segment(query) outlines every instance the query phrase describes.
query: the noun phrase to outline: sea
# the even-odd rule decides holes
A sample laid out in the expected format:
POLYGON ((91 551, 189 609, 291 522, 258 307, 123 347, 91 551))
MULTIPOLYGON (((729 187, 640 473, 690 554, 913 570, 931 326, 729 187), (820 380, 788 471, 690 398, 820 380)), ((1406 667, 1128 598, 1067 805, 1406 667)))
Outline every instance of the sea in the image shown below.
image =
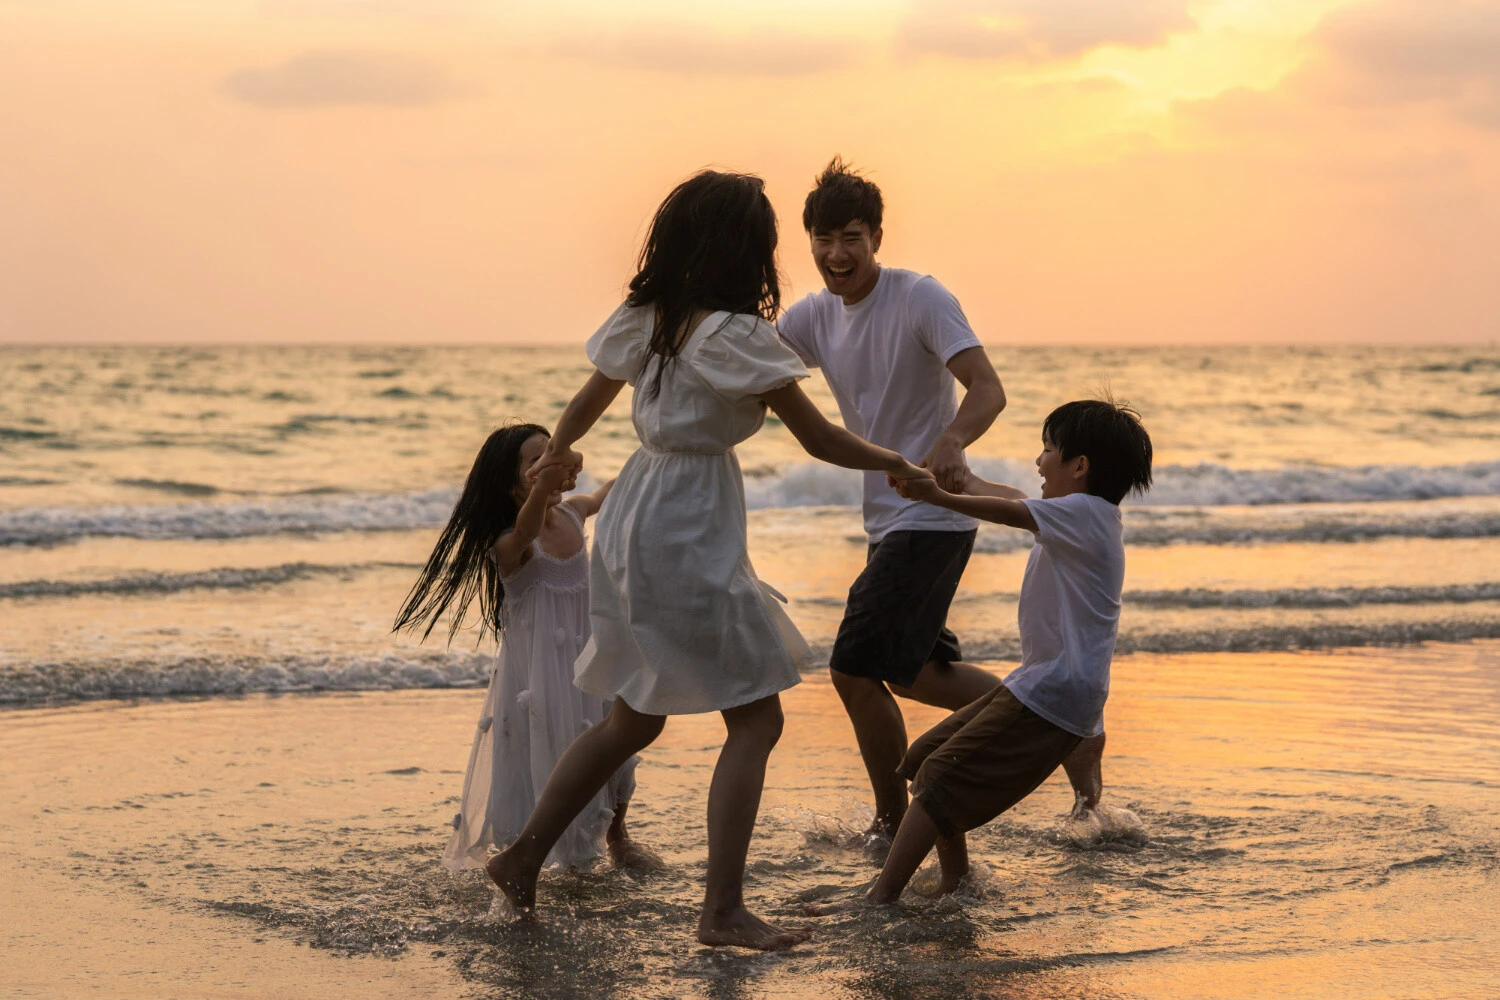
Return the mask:
MULTIPOLYGON (((199 912, 341 955, 436 956, 473 995, 803 996, 1368 996, 1499 996, 1500 660, 1500 347, 990 347, 1010 404, 968 455, 980 475, 1035 492, 1041 421, 1059 403, 1108 392, 1138 409, 1155 445, 1155 487, 1124 504, 1128 568, 1107 730, 1105 810, 1083 827, 1065 819, 1070 800, 1061 776, 974 838, 981 883, 966 896, 822 919, 814 941, 787 956, 721 955, 690 943, 702 869, 702 796, 723 729, 712 716, 675 720, 643 762, 634 821, 669 867, 641 883, 612 872, 548 872, 541 897, 564 901, 542 929, 513 927, 494 911, 482 878, 450 875, 438 865, 495 645, 473 630, 448 643, 392 634, 391 623, 488 432, 513 420, 551 424, 592 369, 575 346, 0 347, 0 743, 12 763, 11 812, 0 850, 147 905, 199 912), (225 766, 224 753, 255 761, 261 787, 188 770, 225 766), (235 798, 223 824, 181 810, 213 794, 235 798), (103 765, 116 753, 140 779, 138 788, 103 765)), ((864 558, 857 474, 812 461, 776 419, 738 449, 750 511, 751 560, 781 593, 816 654, 803 684, 786 694, 787 732, 773 760, 747 890, 777 920, 867 883, 875 872, 857 848, 870 793, 825 667, 848 587, 864 558)), ((968 658, 1002 675, 1019 655, 1015 607, 1030 536, 985 525, 949 618, 968 658)), ((582 442, 588 484, 612 476, 635 447, 626 393, 582 442)), ((832 419, 838 407, 817 373, 804 385, 832 419)), ((914 734, 942 714, 907 704, 914 734)))

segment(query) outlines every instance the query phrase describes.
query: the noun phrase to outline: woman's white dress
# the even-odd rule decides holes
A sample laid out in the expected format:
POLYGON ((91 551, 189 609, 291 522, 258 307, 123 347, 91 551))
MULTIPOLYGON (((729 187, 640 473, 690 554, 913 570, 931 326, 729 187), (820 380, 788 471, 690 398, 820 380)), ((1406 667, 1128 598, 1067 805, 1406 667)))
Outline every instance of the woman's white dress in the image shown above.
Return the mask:
MULTIPOLYGON (((580 733, 604 717, 610 703, 579 691, 573 684, 573 665, 589 637, 588 562, 586 547, 565 560, 549 556, 534 540, 531 558, 504 581, 504 626, 501 647, 481 713, 464 784, 461 809, 453 821, 454 830, 443 860, 452 870, 484 866, 492 850, 505 847, 519 835, 560 756, 580 733)), ((635 758, 626 763, 570 825, 549 854, 548 863, 585 865, 601 855, 603 838, 618 804, 629 799, 634 789, 635 758)), ((581 520, 568 504, 556 507, 583 530, 581 520)))
MULTIPOLYGON (((769 323, 755 316, 717 312, 699 324, 663 376, 659 395, 646 391, 657 364, 634 394, 633 422, 642 446, 626 462, 598 519, 590 567, 591 637, 576 665, 576 685, 600 698, 620 697, 637 712, 660 715, 699 713, 744 705, 794 686, 808 649, 773 591, 758 580, 747 554, 745 501, 741 472, 732 446, 759 431, 767 410, 757 396, 807 376, 806 368, 769 323)), ((621 306, 587 343, 588 357, 603 375, 635 383, 647 354, 655 307, 621 306)))

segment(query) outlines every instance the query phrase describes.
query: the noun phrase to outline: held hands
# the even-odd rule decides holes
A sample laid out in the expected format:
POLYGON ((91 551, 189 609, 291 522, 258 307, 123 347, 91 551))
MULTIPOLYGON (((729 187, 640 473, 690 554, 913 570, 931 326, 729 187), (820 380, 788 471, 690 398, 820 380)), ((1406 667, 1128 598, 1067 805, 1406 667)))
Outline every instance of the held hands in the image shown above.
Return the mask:
POLYGON ((946 495, 935 479, 929 475, 918 478, 897 479, 893 476, 888 477, 889 483, 904 499, 933 503, 946 495))
POLYGON ((939 486, 944 490, 951 493, 960 493, 965 491, 966 478, 969 474, 961 446, 947 436, 940 436, 921 465, 930 471, 939 486))
POLYGON ((542 485, 549 493, 557 490, 568 491, 575 488, 578 472, 582 469, 584 461, 582 454, 570 448, 561 449, 554 451, 550 445, 526 473, 528 482, 542 485))

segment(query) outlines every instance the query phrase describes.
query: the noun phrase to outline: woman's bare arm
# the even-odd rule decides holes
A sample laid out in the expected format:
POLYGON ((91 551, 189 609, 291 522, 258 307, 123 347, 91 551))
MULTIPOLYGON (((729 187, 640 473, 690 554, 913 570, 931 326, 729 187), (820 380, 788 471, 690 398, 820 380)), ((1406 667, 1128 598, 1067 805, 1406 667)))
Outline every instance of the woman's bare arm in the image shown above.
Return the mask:
POLYGON ((847 468, 882 471, 896 479, 931 479, 930 473, 915 466, 897 452, 874 445, 847 430, 828 421, 794 381, 761 397, 809 454, 813 458, 847 468))
POLYGON ((612 379, 596 370, 568 404, 561 415, 544 451, 532 470, 538 471, 554 464, 569 466, 576 471, 582 467, 583 457, 572 449, 572 445, 585 435, 609 407, 625 385, 625 381, 612 379))

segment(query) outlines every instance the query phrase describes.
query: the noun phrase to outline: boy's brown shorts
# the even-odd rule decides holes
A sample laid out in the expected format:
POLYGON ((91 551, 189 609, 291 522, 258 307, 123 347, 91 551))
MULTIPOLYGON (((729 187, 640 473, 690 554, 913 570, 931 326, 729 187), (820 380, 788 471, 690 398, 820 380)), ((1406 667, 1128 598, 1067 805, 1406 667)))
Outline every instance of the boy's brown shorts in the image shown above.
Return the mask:
POLYGON ((946 718, 912 744, 897 772, 911 781, 911 796, 921 803, 943 836, 950 837, 983 825, 1034 791, 1080 743, 1082 739, 1036 715, 1002 685, 946 718))

